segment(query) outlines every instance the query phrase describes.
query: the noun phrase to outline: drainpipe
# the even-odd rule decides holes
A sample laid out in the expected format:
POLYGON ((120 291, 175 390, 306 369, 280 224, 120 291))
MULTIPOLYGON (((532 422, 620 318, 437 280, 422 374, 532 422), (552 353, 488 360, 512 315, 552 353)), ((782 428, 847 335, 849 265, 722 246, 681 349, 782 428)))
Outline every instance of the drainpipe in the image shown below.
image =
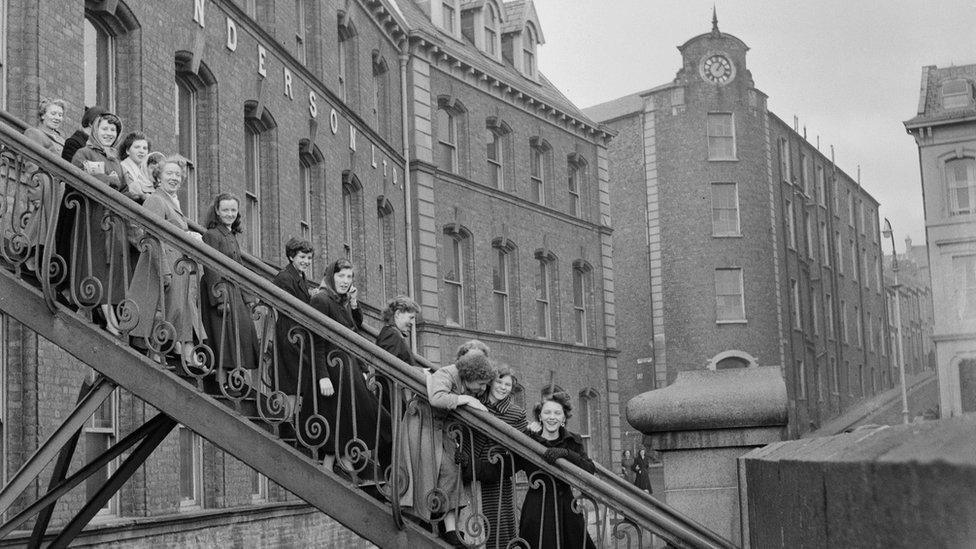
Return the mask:
MULTIPOLYGON (((401 87, 401 113, 402 153, 404 160, 403 184, 404 190, 404 212, 406 240, 406 254, 408 287, 407 292, 408 296, 415 300, 414 246, 413 239, 412 186, 410 172, 409 120, 408 107, 407 65, 409 60, 409 41, 404 41, 398 55, 401 87)), ((411 347, 415 352, 417 348, 416 327, 411 332, 411 347)))

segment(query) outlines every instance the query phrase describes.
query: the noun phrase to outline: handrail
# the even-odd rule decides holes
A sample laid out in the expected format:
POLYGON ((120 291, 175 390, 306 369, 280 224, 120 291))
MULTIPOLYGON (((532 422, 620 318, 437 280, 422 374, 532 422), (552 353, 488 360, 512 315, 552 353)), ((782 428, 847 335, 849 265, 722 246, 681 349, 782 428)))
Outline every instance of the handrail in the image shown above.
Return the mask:
MULTIPOLYGON (((129 223, 138 224, 162 244, 173 246, 184 256, 211 269, 216 267, 222 280, 272 306, 279 315, 285 315, 302 327, 357 359, 374 367, 393 382, 426 400, 426 379, 421 370, 409 366, 373 343, 281 289, 271 282, 207 245, 193 239, 163 219, 147 211, 107 185, 32 142, 6 124, 0 124, 0 137, 46 170, 57 182, 67 184, 70 189, 129 223)), ((543 446, 490 414, 465 409, 454 410, 452 416, 520 456, 524 460, 554 479, 565 481, 607 506, 618 510, 634 524, 658 535, 674 545, 684 547, 735 547, 732 543, 658 502, 644 498, 588 473, 561 458, 554 466, 542 459, 543 446)), ((273 270, 252 256, 247 261, 252 266, 261 266, 259 273, 267 275, 273 270)), ((47 295, 54 295, 49 280, 42 280, 47 295)))

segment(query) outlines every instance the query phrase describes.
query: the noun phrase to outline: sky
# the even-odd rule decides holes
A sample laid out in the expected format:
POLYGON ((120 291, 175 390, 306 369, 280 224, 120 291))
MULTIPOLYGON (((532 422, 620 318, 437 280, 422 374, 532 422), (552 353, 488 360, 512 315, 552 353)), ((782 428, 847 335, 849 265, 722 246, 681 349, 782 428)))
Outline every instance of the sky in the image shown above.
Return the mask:
POLYGON ((738 37, 750 47, 746 61, 757 87, 769 96, 768 109, 790 124, 796 115, 811 144, 819 134, 822 152, 834 146, 837 165, 854 178, 860 165, 862 186, 881 203, 880 216, 889 218, 902 253, 906 234, 918 245, 926 242, 917 146, 902 124, 917 113, 923 65, 948 66, 976 63, 976 0, 707 0, 534 0, 546 43, 539 47, 539 69, 576 105, 584 108, 672 81, 681 63, 677 46, 699 34, 710 31, 713 4, 717 12, 720 30, 738 37))

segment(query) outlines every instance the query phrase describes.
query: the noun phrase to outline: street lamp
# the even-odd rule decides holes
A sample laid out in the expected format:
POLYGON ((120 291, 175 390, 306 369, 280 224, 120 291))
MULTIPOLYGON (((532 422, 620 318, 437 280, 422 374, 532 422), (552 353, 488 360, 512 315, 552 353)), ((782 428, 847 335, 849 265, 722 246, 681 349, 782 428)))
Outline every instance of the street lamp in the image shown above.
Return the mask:
POLYGON ((902 333, 902 326, 900 306, 900 285, 898 279, 898 272, 899 270, 895 242, 891 225, 889 220, 885 218, 882 233, 883 236, 891 240, 892 248, 892 269, 894 282, 892 287, 895 291, 895 302, 894 309, 896 328, 896 360, 898 365, 901 385, 902 413, 903 424, 909 424, 909 411, 907 397, 907 393, 903 352, 902 333))

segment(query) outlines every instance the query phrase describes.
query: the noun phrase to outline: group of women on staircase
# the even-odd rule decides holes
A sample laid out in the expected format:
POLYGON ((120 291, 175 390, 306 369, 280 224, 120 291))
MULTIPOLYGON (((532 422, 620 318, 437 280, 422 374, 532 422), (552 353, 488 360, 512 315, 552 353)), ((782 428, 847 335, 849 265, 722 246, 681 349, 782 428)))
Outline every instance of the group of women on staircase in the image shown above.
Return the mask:
MULTIPOLYGON (((139 131, 124 135, 121 118, 98 107, 87 108, 80 129, 66 139, 62 130, 65 102, 46 99, 38 109, 39 124, 24 131, 27 137, 138 204, 146 215, 168 223, 166 231, 137 219, 124 220, 104 203, 48 177, 31 198, 36 212, 25 234, 35 261, 25 263, 41 273, 39 259, 57 257, 63 276, 58 276, 60 298, 84 311, 115 336, 126 339, 161 363, 179 363, 183 374, 201 380, 203 387, 225 396, 257 393, 285 395, 278 409, 293 427, 298 446, 344 477, 376 485, 382 495, 404 508, 414 519, 439 528, 442 539, 455 546, 508 547, 515 539, 534 548, 594 546, 569 485, 459 422, 451 411, 463 407, 491 414, 543 445, 548 463, 563 459, 591 473, 595 469, 579 436, 565 429, 573 407, 567 394, 556 390, 545 391, 529 425, 525 409, 513 400, 518 378, 510 367, 492 360, 488 346, 476 339, 459 347, 454 363, 435 370, 419 367, 408 340, 420 309, 412 299, 400 295, 389 302, 382 315, 383 326, 375 340, 377 346, 423 373, 427 394, 414 394, 344 351, 350 347, 325 338, 294 317, 296 309, 258 303, 224 266, 198 264, 190 246, 178 246, 181 239, 199 240, 226 256, 226 261, 244 264, 239 237, 242 231, 241 201, 231 193, 219 192, 206 212, 205 230, 201 235, 184 213, 179 193, 191 167, 183 157, 153 152, 149 138, 139 131), (528 476, 528 491, 518 514, 515 479, 520 470, 528 476), (53 229, 55 249, 45 254, 43 247, 53 229), (58 219, 56 227, 43 225, 42 220, 58 219), (273 312, 264 318, 257 310, 263 307, 273 312), (263 365, 260 376, 248 374, 263 365)), ((272 282, 297 300, 361 336, 364 319, 352 265, 346 258, 329 262, 318 286, 308 280, 315 251, 309 241, 293 238, 285 246, 286 265, 272 282)))

